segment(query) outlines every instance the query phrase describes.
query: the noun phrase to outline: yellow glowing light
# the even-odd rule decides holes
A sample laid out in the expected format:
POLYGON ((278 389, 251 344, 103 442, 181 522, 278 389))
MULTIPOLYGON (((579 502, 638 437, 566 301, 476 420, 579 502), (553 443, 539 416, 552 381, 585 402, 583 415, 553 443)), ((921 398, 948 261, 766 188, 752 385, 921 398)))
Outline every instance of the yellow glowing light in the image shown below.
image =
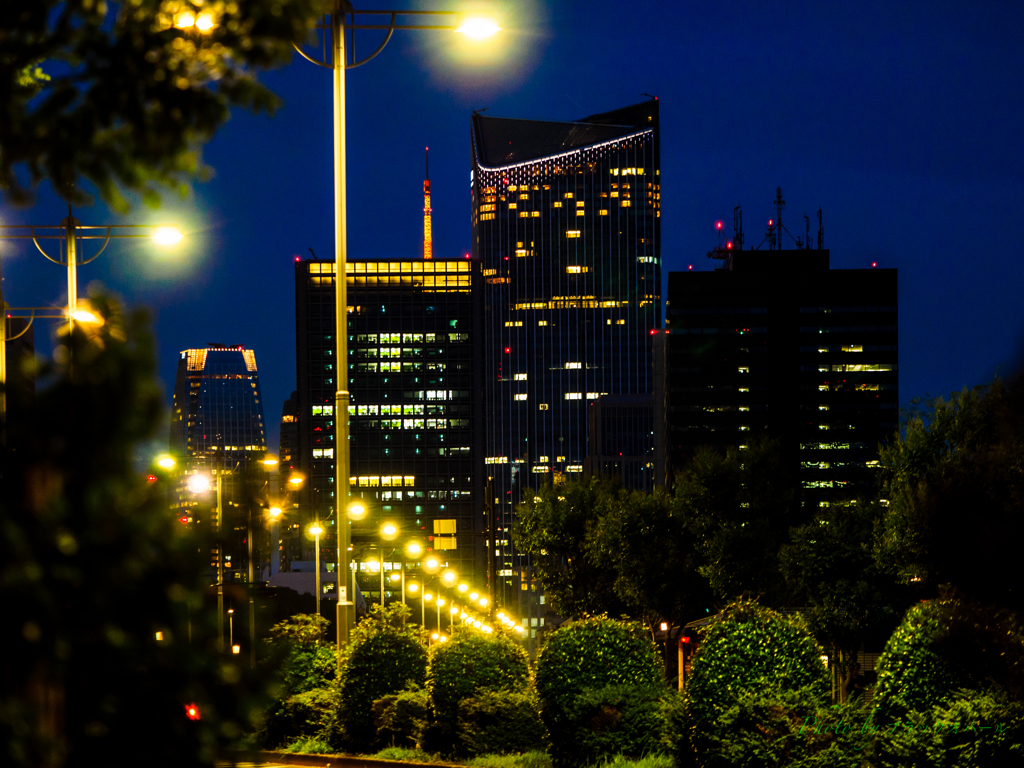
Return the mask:
POLYGON ((407 585, 407 589, 409 593, 414 594, 419 591, 419 584, 416 582, 411 582, 407 585))
POLYGON ((323 531, 323 530, 319 525, 315 524, 308 529, 309 533, 315 536, 319 536, 323 531))
POLYGON ((446 601, 442 598, 438 597, 437 599, 437 603, 438 607, 443 607, 446 603, 446 601))
POLYGON ((186 29, 195 25, 196 21, 195 15, 188 11, 186 11, 179 14, 175 19, 174 24, 176 28, 182 29, 186 29))
POLYGON ((428 556, 423 563, 423 568, 426 573, 431 574, 435 573, 440 567, 440 561, 434 556, 428 556))
POLYGON ((174 458, 166 454, 158 457, 156 463, 161 469, 170 470, 176 465, 174 458))
POLYGON ((453 616, 457 616, 459 614, 459 610, 456 605, 455 607, 454 605, 450 608, 450 612, 453 616))
POLYGON ((469 589, 468 585, 467 584, 463 582, 458 585, 458 591, 464 593, 469 589))
POLYGON ((352 502, 347 509, 347 515, 351 520, 356 521, 364 519, 367 513, 367 509, 365 505, 360 502, 352 502))
POLYGON ((474 601, 478 600, 479 594, 475 591, 470 594, 470 599, 474 601))
POLYGON ((102 318, 94 313, 84 309, 76 309, 71 315, 72 319, 80 323, 96 325, 103 325, 104 321, 102 318))
POLYGON ((418 557, 422 553, 423 549, 422 545, 418 542, 410 542, 406 548, 407 554, 411 557, 418 557))
POLYGON ((211 486, 212 481, 210 476, 204 473, 197 473, 199 474, 192 475, 187 482, 189 490, 194 493, 201 493, 209 490, 211 486))
POLYGON ((400 574, 394 573, 392 573, 389 577, 390 581, 394 583, 394 582, 398 582, 401 578, 400 574))
POLYGON ((393 523, 387 522, 382 525, 380 529, 380 534, 383 539, 389 541, 397 537, 399 530, 397 526, 393 523))
POLYGON ((480 40, 485 39, 494 35, 502 29, 494 20, 483 18, 468 18, 463 21, 456 31, 461 33, 472 39, 480 40))
POLYGON ((486 608, 489 603, 488 602, 487 598, 480 598, 479 603, 479 604, 482 608, 486 608))
POLYGON ((435 632, 436 633, 432 633, 431 638, 432 640, 437 641, 439 638, 439 634, 435 632))
POLYGON ((425 592, 423 596, 423 600, 429 601, 433 600, 433 596, 432 593, 426 592, 425 592))
POLYGON ((380 564, 375 558, 370 558, 365 561, 365 565, 372 571, 377 573, 380 569, 380 564))
POLYGON ((442 643, 447 642, 447 638, 448 639, 446 636, 442 635, 440 638, 440 642, 442 643))
POLYGON ((240 654, 240 649, 241 651, 240 645, 236 644, 232 646, 232 653, 235 654, 240 654))
POLYGON ((214 22, 212 16, 209 14, 200 14, 195 21, 195 27, 202 32, 207 32, 214 27, 214 22))
POLYGON ((457 575, 454 571, 450 570, 446 570, 442 575, 442 580, 449 586, 455 583, 457 579, 457 575))
POLYGON ((290 476, 288 481, 290 485, 297 488, 299 486, 303 483, 305 479, 304 476, 298 473, 295 473, 290 476))
POLYGON ((268 512, 271 517, 277 519, 282 513, 282 509, 276 506, 269 508, 268 512))
POLYGON ((182 240, 184 236, 177 228, 171 227, 158 227, 153 234, 153 241, 160 245, 172 245, 182 240))
POLYGON ((279 463, 278 459, 274 456, 269 454, 262 459, 262 463, 266 466, 275 466, 279 463))

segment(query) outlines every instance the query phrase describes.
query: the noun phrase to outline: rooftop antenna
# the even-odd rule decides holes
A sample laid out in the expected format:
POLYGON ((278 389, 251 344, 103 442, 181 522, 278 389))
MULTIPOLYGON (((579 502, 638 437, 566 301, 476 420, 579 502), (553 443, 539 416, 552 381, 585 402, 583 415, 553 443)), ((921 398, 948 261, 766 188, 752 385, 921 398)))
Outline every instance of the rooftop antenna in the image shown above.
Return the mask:
POLYGON ((734 209, 734 243, 736 250, 742 250, 744 239, 742 224, 742 210, 739 203, 734 209))
POLYGON ((775 200, 776 216, 776 227, 778 234, 777 243, 779 251, 782 249, 781 234, 782 224, 781 215, 785 206, 785 202, 782 197, 781 186, 777 187, 777 195, 775 200))
POLYGON ((804 213, 805 223, 806 245, 806 249, 811 249, 811 244, 809 230, 809 217, 804 213))
POLYGON ((309 250, 314 260, 318 259, 317 258, 315 253, 312 247, 309 247, 308 251, 309 250))
POLYGON ((818 230, 818 237, 817 246, 818 250, 822 250, 824 247, 824 240, 822 218, 822 210, 819 208, 817 215, 819 227, 818 230))
POLYGON ((734 243, 728 239, 723 247, 723 232, 722 234, 723 222, 717 221, 716 226, 718 234, 718 246, 707 253, 707 257, 721 260, 724 264, 716 269, 732 271, 732 259, 734 243))
POLYGON ((431 210, 430 197, 429 166, 429 147, 425 147, 425 179, 423 184, 424 204, 423 212, 424 216, 424 224, 423 259, 428 260, 433 259, 432 242, 431 210))

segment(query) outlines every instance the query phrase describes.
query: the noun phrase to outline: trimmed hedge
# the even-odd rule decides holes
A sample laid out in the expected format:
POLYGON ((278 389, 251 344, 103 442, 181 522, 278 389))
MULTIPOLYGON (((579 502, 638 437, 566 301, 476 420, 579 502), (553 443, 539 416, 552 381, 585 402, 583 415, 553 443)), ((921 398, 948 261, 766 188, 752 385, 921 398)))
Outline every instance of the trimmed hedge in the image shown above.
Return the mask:
MULTIPOLYGON (((769 728, 757 721, 755 714, 774 707, 795 708, 796 715, 826 706, 829 689, 828 671, 820 658, 825 652, 812 637, 801 619, 784 617, 751 601, 740 600, 727 607, 705 630, 694 662, 681 714, 690 739, 678 738, 674 743, 678 765, 685 765, 696 759, 699 766, 754 765, 775 755, 769 728), (770 704, 775 699, 781 699, 781 704, 770 704), (799 696, 787 695, 800 690, 799 696)), ((805 752, 802 742, 797 751, 805 752)))
POLYGON ((457 735, 461 753, 467 756, 516 754, 545 749, 547 744, 547 734, 539 713, 539 703, 534 692, 483 691, 459 703, 457 735))
POLYGON ((636 756, 659 750, 661 731, 657 700, 667 693, 661 663, 650 635, 640 623, 615 620, 602 616, 585 618, 563 626, 553 632, 538 654, 536 680, 541 703, 541 715, 552 742, 552 757, 557 765, 581 765, 617 754, 636 756))
POLYGON ((402 692, 384 697, 373 702, 373 716, 377 743, 383 747, 416 748, 420 740, 420 735, 428 718, 428 699, 425 691, 417 689, 402 692))

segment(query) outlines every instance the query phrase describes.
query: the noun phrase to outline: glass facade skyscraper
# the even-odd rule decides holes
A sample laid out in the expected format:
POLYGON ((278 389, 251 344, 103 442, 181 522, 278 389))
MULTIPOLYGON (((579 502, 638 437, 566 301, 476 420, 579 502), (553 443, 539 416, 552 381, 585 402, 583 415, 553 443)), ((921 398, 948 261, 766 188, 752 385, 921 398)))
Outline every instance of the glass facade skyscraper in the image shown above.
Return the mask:
POLYGON ((660 327, 661 299, 659 115, 657 99, 568 123, 486 117, 477 113, 472 117, 472 254, 482 262, 484 282, 484 402, 486 421, 485 469, 495 480, 499 599, 512 609, 515 602, 534 627, 533 586, 528 562, 517 555, 511 537, 514 507, 524 489, 561 476, 582 473, 587 451, 587 405, 603 395, 652 393, 651 331, 660 327))
MULTIPOLYGON (((267 451, 263 410, 254 351, 245 347, 211 344, 203 348, 183 350, 180 354, 174 389, 169 443, 172 454, 185 462, 177 492, 176 511, 183 523, 217 527, 216 502, 198 498, 184 487, 186 476, 197 472, 224 473, 223 490, 224 529, 230 532, 225 542, 224 563, 226 580, 241 580, 247 577, 248 555, 246 541, 249 509, 241 510, 251 494, 243 493, 243 478, 263 467, 251 465, 267 451)), ((211 553, 211 567, 216 569, 220 551, 216 546, 211 553)))
MULTIPOLYGON (((398 524, 402 541, 414 536, 479 589, 484 589, 482 421, 480 399, 473 394, 481 391, 481 320, 480 265, 472 259, 434 259, 402 261, 352 260, 348 261, 350 433, 351 496, 364 498, 370 512, 365 522, 353 523, 354 562, 376 555, 377 529, 384 520, 398 524)), ((334 488, 335 300, 335 262, 310 260, 295 263, 297 322, 298 436, 295 459, 309 480, 299 496, 304 516, 324 520, 333 539, 336 503, 334 488)), ((379 600, 379 580, 361 575, 360 586, 369 601, 379 600)), ((386 571, 395 569, 400 558, 385 550, 386 571)), ((332 551, 321 540, 321 553, 332 551)))

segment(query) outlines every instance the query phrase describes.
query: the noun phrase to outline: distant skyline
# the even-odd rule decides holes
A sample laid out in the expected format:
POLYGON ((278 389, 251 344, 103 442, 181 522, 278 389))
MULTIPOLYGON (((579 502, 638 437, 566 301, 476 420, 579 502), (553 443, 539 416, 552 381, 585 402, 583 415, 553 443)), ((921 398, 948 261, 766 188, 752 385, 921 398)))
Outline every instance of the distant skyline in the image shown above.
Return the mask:
MULTIPOLYGON (((730 233, 733 207, 742 203, 748 247, 760 243, 779 185, 787 203, 782 222, 795 234, 804 232, 803 217, 823 209, 825 238, 835 268, 896 267, 900 273, 900 403, 1009 375, 1024 353, 1024 159, 1019 138, 1024 128, 1024 96, 1018 78, 1024 67, 1024 6, 1009 4, 852 2, 844 5, 658 2, 574 4, 503 0, 473 4, 493 9, 504 31, 475 54, 447 33, 398 32, 378 60, 348 72, 349 250, 352 257, 413 259, 421 256, 423 149, 430 146, 434 252, 440 258, 470 251, 469 134, 471 111, 484 108, 490 116, 567 121, 643 101, 647 92, 661 99, 663 272, 714 269, 705 253, 717 244, 716 220, 730 233)), ((98 204, 74 213, 84 223, 179 221, 190 237, 170 256, 146 245, 117 243, 79 273, 80 289, 98 279, 132 305, 152 307, 165 395, 169 406, 179 351, 215 342, 252 347, 258 361, 270 446, 276 451, 281 405, 295 387, 294 258, 334 257, 330 72, 296 57, 291 65, 260 76, 285 102, 275 118, 238 113, 203 152, 216 174, 183 201, 168 193, 161 212, 139 205, 125 218, 98 204)), ((0 241, 4 298, 14 306, 57 305, 66 297, 65 272, 20 242, 0 241)), ((44 186, 31 209, 0 205, 0 223, 58 224, 68 209, 44 186)), ((456 9, 458 3, 358 2, 357 8, 456 9)), ((37 329, 37 349, 48 352, 52 323, 37 329)), ((367 53, 378 40, 362 32, 356 46, 367 53)))

